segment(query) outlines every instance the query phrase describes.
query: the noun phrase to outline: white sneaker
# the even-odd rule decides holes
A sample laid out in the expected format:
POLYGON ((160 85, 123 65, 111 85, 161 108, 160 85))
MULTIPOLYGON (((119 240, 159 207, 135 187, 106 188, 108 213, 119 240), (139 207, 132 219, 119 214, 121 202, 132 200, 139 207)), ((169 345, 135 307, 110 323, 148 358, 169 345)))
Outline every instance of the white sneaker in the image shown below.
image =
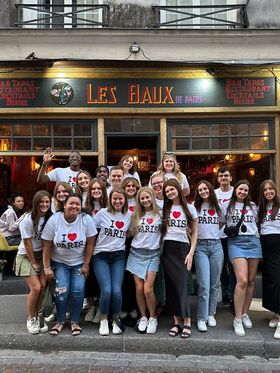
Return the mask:
POLYGON ((197 320, 197 327, 200 332, 206 332, 207 330, 207 326, 205 321, 201 320, 197 320))
POLYGON ((279 339, 280 339, 280 321, 279 323, 278 321, 276 330, 274 334, 274 338, 279 339))
POLYGON ((40 330, 39 331, 38 321, 37 323, 37 318, 35 317, 31 318, 33 319, 27 320, 27 328, 29 333, 34 334, 38 334, 40 330))
POLYGON ((90 322, 92 321, 94 316, 95 308, 94 306, 91 306, 88 310, 85 316, 85 321, 90 322))
POLYGON ((47 332, 48 330, 48 326, 45 322, 45 320, 42 313, 40 312, 37 318, 38 328, 39 326, 39 331, 43 333, 43 332, 47 332))
POLYGON ((216 320, 214 316, 215 315, 209 315, 208 318, 208 326, 213 327, 215 327, 217 323, 216 324, 216 320))
POLYGON ((145 333, 148 325, 148 320, 146 316, 142 316, 137 322, 137 329, 140 334, 141 334, 145 333))
POLYGON ((82 309, 84 310, 89 308, 89 306, 87 298, 84 298, 83 305, 82 309))
POLYGON ((157 331, 158 322, 156 318, 150 317, 148 321, 148 324, 146 332, 148 334, 155 334, 157 331))
POLYGON ((245 331, 243 325, 242 320, 237 320, 239 319, 234 318, 233 325, 234 331, 236 335, 241 336, 245 336, 245 331))
POLYGON ((273 317, 271 321, 270 319, 269 326, 271 328, 276 328, 279 321, 279 318, 275 313, 273 317))
POLYGON ((97 306, 96 311, 94 318, 93 317, 92 322, 98 324, 100 321, 100 308, 98 307, 97 306))
POLYGON ((248 314, 246 313, 244 313, 244 315, 243 313, 241 317, 242 321, 242 322, 245 328, 250 328, 248 329, 252 328, 252 322, 248 314))
POLYGON ((112 333, 116 335, 121 334, 122 334, 122 331, 118 326, 114 320, 113 322, 113 326, 112 333))
POLYGON ((104 336, 109 335, 109 331, 108 320, 106 319, 102 319, 104 320, 100 320, 99 333, 99 334, 104 336))
POLYGON ((48 317, 45 317, 45 321, 47 322, 51 322, 56 320, 56 314, 55 313, 51 313, 48 317))

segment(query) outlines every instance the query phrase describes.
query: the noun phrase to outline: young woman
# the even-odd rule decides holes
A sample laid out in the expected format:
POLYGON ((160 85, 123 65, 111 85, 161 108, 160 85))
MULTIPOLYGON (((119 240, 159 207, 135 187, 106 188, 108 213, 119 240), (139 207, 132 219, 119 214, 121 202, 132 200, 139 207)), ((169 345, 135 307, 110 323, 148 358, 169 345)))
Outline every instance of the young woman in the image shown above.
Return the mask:
POLYGON ((113 314, 113 334, 121 334, 124 328, 119 318, 122 304, 122 284, 125 266, 125 244, 126 234, 130 226, 132 215, 128 208, 126 195, 123 189, 119 188, 113 188, 109 196, 109 207, 101 209, 93 218, 96 225, 99 230, 99 234, 97 240, 93 258, 93 268, 101 290, 100 303, 99 303, 101 315, 100 320, 99 335, 109 335, 108 317, 111 307, 113 314))
POLYGON ((141 185, 141 183, 139 175, 137 171, 136 170, 136 166, 134 162, 133 156, 129 155, 126 155, 122 157, 118 165, 121 167, 124 173, 124 178, 128 177, 132 177, 138 180, 140 187, 141 185))
POLYGON ((82 201, 82 207, 85 207, 86 203, 86 201, 89 189, 89 185, 91 178, 90 172, 81 170, 82 171, 79 171, 76 177, 76 192, 81 195, 82 201))
POLYGON ((257 206, 251 201, 250 194, 250 183, 246 180, 240 180, 234 186, 233 193, 230 200, 221 205, 221 210, 222 214, 221 221, 226 223, 227 226, 235 226, 241 219, 243 212, 244 219, 239 229, 237 237, 232 238, 228 237, 228 252, 230 261, 232 262, 237 282, 234 293, 235 317, 233 323, 233 327, 236 334, 240 336, 245 336, 245 332, 244 328, 252 328, 252 323, 248 314, 254 291, 256 274, 259 261, 262 257, 260 241, 258 237, 258 229, 257 225, 258 217, 257 206))
POLYGON ((271 180, 266 180, 261 183, 260 190, 259 211, 260 237, 262 246, 263 260, 262 273, 263 295, 263 307, 275 313, 272 319, 269 323, 269 327, 276 328, 273 338, 280 339, 280 278, 279 274, 280 264, 280 202, 279 197, 275 183, 271 180))
MULTIPOLYGON (((91 321, 95 323, 99 323, 100 319, 100 311, 98 305, 96 304, 100 295, 100 291, 98 283, 92 267, 92 260, 90 264, 89 276, 87 277, 86 284, 85 294, 87 298, 89 306, 88 310, 85 316, 85 321, 91 321)), ((102 208, 106 208, 108 205, 108 200, 105 182, 100 179, 94 179, 90 181, 89 190, 87 196, 85 208, 94 217, 98 211, 102 208)))
POLYGON ((194 257, 198 286, 198 294, 197 299, 198 303, 197 312, 197 329, 202 332, 207 332, 207 325, 214 327, 216 326, 215 316, 217 305, 220 283, 220 279, 223 263, 223 251, 219 235, 219 222, 220 208, 212 185, 207 180, 202 180, 197 184, 195 192, 195 199, 194 203, 198 216, 198 238, 196 247, 194 257))
POLYGON ((44 269, 47 279, 56 278, 55 300, 57 311, 57 324, 51 329, 50 334, 57 335, 63 330, 65 321, 67 305, 71 297, 71 334, 74 336, 81 334, 81 329, 79 325, 80 316, 83 304, 84 296, 85 280, 89 272, 89 263, 92 256, 95 239, 97 232, 95 225, 90 215, 81 212, 82 206, 81 198, 79 194, 74 193, 68 195, 65 202, 64 212, 59 212, 53 215, 47 223, 42 234, 42 238, 44 241, 44 251, 43 255, 44 265, 44 269))
POLYGON ((29 288, 29 293, 27 299, 27 307, 28 311, 27 328, 29 333, 34 334, 47 331, 48 327, 44 323, 43 315, 40 311, 42 294, 46 284, 46 278, 43 270, 42 259, 43 241, 42 243, 41 234, 44 227, 49 218, 52 214, 50 208, 51 199, 50 194, 46 191, 42 190, 35 193, 32 203, 32 210, 22 222, 20 225, 20 230, 22 239, 19 246, 16 261, 16 268, 15 272, 17 276, 24 276, 29 288))
MULTIPOLYGON (((186 177, 180 170, 180 168, 176 158, 175 154, 171 152, 165 152, 162 157, 160 166, 159 167, 157 172, 152 175, 152 176, 157 174, 162 175, 165 181, 170 179, 173 178, 177 180, 178 181, 185 196, 188 196, 190 192, 190 189, 188 181, 186 177)), ((149 187, 151 183, 151 181, 150 180, 149 187)))
POLYGON ((163 249, 163 261, 166 291, 166 309, 173 315, 174 321, 174 325, 169 332, 170 336, 175 337, 181 332, 181 338, 189 338, 191 334, 191 328, 190 305, 188 299, 187 289, 188 275, 191 270, 197 238, 197 215, 195 207, 187 204, 179 182, 175 179, 170 179, 165 182, 163 187, 164 199, 162 227, 163 249), (190 243, 187 232, 190 227, 192 234, 190 243), (181 331, 180 323, 181 319, 185 320, 181 331))
POLYGON ((133 213, 134 213, 136 206, 136 197, 137 193, 140 188, 140 184, 139 184, 138 180, 132 177, 127 177, 122 181, 121 188, 124 189, 125 192, 127 197, 128 205, 128 209, 133 213))
POLYGON ((4 212, 0 218, 0 233, 4 236, 7 241, 9 245, 19 245, 21 238, 20 233, 19 226, 21 222, 27 214, 24 210, 25 201, 23 195, 20 193, 12 193, 10 199, 12 205, 4 212))
POLYGON ((68 183, 64 182, 58 182, 55 187, 54 189, 52 202, 52 206, 51 208, 53 213, 60 211, 62 211, 64 207, 64 203, 67 196, 72 192, 72 188, 71 187, 68 183))
POLYGON ((156 316, 156 300, 154 292, 154 282, 159 269, 160 257, 160 234, 161 218, 156 203, 153 191, 147 187, 143 187, 138 191, 136 201, 136 210, 133 217, 132 224, 132 233, 134 237, 131 244, 131 248, 127 262, 126 269, 133 274, 136 288, 136 298, 141 317, 138 321, 137 327, 139 333, 145 333, 152 334, 156 333, 158 324, 156 316), (149 312, 149 320, 147 317, 146 312, 147 308, 149 312))

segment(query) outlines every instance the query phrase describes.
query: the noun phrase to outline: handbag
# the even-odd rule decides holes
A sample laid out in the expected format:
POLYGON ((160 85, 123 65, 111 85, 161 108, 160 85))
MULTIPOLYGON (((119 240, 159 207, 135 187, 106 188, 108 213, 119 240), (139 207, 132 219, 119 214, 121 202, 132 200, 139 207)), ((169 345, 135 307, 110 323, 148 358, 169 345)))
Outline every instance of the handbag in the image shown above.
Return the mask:
POLYGON ((245 214, 245 212, 246 204, 243 205, 242 214, 240 220, 238 222, 235 226, 228 226, 226 225, 224 229, 224 233, 230 238, 234 238, 234 237, 238 236, 239 230, 240 227, 244 220, 245 214))

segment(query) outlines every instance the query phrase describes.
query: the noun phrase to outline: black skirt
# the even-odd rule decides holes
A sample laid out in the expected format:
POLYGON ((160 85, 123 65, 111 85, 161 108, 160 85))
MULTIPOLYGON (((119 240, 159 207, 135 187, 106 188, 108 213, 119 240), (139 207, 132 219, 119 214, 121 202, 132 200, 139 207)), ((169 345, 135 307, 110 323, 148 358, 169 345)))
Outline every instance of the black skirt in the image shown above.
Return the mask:
POLYGON ((163 247, 163 262, 165 282, 166 292, 166 309, 170 314, 184 318, 190 317, 190 306, 189 304, 187 287, 188 281, 188 273, 185 263, 185 258, 189 251, 189 245, 186 243, 170 240, 165 240, 163 247))
POLYGON ((263 299, 263 307, 275 313, 280 313, 280 234, 271 234, 267 235, 261 235, 261 241, 263 253, 263 272, 262 277, 263 299))

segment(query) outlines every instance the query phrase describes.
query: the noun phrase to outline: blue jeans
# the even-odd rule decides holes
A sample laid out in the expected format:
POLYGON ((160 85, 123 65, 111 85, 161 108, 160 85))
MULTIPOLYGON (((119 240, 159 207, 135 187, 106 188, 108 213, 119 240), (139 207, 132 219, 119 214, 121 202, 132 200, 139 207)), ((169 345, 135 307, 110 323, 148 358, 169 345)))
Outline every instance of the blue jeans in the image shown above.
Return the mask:
POLYGON ((82 264, 74 266, 70 266, 63 263, 55 262, 53 260, 52 265, 54 271, 56 283, 55 294, 55 300, 57 311, 57 321, 60 323, 64 323, 65 320, 67 307, 69 299, 71 299, 71 320, 74 322, 79 322, 82 309, 84 296, 85 286, 85 279, 84 275, 80 272, 82 264))
POLYGON ((101 292, 100 299, 100 311, 102 315, 106 315, 110 312, 110 305, 114 314, 118 314, 121 312, 122 300, 122 284, 124 275, 125 265, 125 251, 121 250, 122 251, 106 252, 101 252, 93 256, 93 268, 100 287, 101 292))
POLYGON ((194 256, 198 286, 198 304, 197 319, 200 320, 207 321, 209 315, 215 315, 217 305, 220 282, 220 278, 223 265, 223 251, 221 243, 219 239, 199 239, 198 238, 194 256))

